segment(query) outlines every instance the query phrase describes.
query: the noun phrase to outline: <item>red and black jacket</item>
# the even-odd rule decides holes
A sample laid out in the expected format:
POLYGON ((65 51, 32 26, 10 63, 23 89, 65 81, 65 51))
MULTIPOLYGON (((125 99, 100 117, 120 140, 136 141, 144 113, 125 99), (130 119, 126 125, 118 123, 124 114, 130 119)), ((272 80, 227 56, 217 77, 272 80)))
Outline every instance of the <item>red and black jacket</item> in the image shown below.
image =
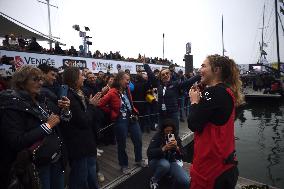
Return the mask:
MULTIPOLYGON (((122 103, 121 104, 121 99, 119 91, 115 88, 111 88, 106 95, 101 98, 99 103, 98 106, 100 108, 105 112, 110 114, 111 120, 111 121, 115 121, 119 116, 120 114, 120 110, 122 103)), ((129 87, 126 90, 130 103, 133 105, 133 102, 129 87)), ((136 114, 138 114, 138 110, 133 106, 133 112, 136 114)))
POLYGON ((202 96, 200 102, 191 106, 190 112, 188 118, 188 127, 194 132, 194 155, 192 164, 190 168, 191 182, 191 189, 210 189, 214 188, 215 181, 222 173, 236 165, 235 148, 234 126, 235 110, 235 99, 232 91, 223 84, 219 84, 215 86, 207 88, 202 92, 202 96))

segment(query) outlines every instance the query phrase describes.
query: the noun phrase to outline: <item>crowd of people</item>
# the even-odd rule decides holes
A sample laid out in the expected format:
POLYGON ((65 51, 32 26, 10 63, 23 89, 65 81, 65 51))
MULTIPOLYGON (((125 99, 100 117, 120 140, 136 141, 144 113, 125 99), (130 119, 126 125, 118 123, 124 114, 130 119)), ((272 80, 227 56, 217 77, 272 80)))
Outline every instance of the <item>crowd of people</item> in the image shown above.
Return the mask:
POLYGON ((110 51, 109 53, 103 53, 98 50, 97 50, 93 53, 90 51, 86 53, 85 54, 83 45, 80 45, 78 50, 72 46, 68 49, 63 50, 61 47, 59 42, 55 42, 55 46, 51 49, 47 49, 40 46, 35 37, 33 37, 29 40, 26 39, 21 36, 16 36, 13 34, 9 34, 11 35, 5 35, 5 37, 3 41, 2 42, 2 47, 3 49, 12 50, 32 52, 51 54, 57 55, 61 55, 79 57, 95 58, 99 59, 118 60, 132 62, 140 62, 140 63, 144 62, 152 64, 156 64, 169 66, 173 62, 165 58, 165 59, 157 57, 151 58, 153 57, 144 57, 140 54, 139 53, 137 58, 127 57, 122 56, 119 51, 114 52, 110 51))
POLYGON ((235 152, 234 122, 235 108, 242 103, 242 96, 240 92, 241 83, 237 66, 233 60, 219 55, 211 55, 205 59, 198 75, 186 75, 181 72, 176 73, 172 67, 152 72, 148 64, 144 64, 145 73, 140 71, 134 76, 127 70, 114 74, 100 72, 96 74, 86 68, 82 70, 75 67, 68 67, 61 73, 55 68, 43 63, 37 67, 25 65, 18 69, 12 77, 10 85, 6 85, 0 93, 1 121, 0 132, 1 148, 4 155, 0 156, 0 188, 12 188, 19 187, 26 188, 63 189, 67 184, 70 189, 93 189, 98 188, 99 175, 102 176, 97 159, 98 153, 98 144, 113 144, 117 146, 117 160, 122 174, 129 174, 128 157, 126 150, 126 140, 129 135, 134 146, 135 164, 142 167, 147 166, 142 159, 142 137, 143 133, 155 132, 147 149, 148 165, 153 173, 149 183, 151 189, 158 189, 160 180, 165 177, 169 178, 173 188, 189 189, 222 188, 234 189, 238 176, 237 162, 235 152), (189 172, 182 168, 182 161, 184 152, 179 135, 179 122, 185 120, 183 116, 187 116, 188 128, 194 132, 194 157, 189 172), (66 171, 66 166, 70 167, 70 171, 66 171))

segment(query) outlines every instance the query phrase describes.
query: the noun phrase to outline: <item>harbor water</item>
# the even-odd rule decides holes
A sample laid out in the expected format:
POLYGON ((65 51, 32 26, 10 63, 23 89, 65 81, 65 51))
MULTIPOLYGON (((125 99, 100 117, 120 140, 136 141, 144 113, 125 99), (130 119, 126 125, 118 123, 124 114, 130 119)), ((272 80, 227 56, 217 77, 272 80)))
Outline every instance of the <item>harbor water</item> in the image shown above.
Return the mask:
POLYGON ((247 101, 247 105, 239 112, 235 124, 236 148, 239 163, 240 176, 254 180, 283 189, 284 189, 284 101, 278 100, 259 100, 247 101))

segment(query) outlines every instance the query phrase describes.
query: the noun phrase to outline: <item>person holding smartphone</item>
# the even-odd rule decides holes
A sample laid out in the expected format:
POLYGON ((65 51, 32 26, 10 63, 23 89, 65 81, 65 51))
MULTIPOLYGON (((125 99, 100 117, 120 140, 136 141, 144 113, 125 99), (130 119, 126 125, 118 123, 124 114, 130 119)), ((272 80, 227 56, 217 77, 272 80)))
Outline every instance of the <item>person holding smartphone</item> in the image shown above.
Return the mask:
MULTIPOLYGON (((36 151, 34 147, 41 143, 42 141, 55 134, 55 130, 61 122, 60 116, 55 113, 57 112, 49 112, 49 106, 46 106, 45 102, 41 100, 40 96, 41 88, 43 84, 43 79, 41 70, 29 65, 25 65, 15 72, 12 78, 12 90, 3 91, 0 96, 0 100, 2 109, 1 114, 0 141, 1 153, 3 154, 0 158, 0 188, 5 188, 9 185, 15 184, 14 176, 13 178, 11 172, 18 177, 17 183, 24 184, 28 188, 32 188, 28 178, 37 172, 40 180, 40 188, 45 189, 63 189, 64 187, 63 167, 61 165, 60 153, 57 153, 48 160, 39 164, 35 163, 35 168, 31 174, 28 174, 31 169, 24 169, 26 162, 31 162, 31 158, 23 158, 26 156, 21 156, 22 152, 27 152, 24 154, 29 154, 34 157, 36 157, 34 152, 36 151), (21 166, 14 167, 15 163, 21 166), (22 158, 16 158, 17 156, 22 158)), ((57 144, 45 145, 45 149, 53 149, 58 147, 57 144)))
MULTIPOLYGON (((57 73, 57 69, 53 67, 46 64, 42 64, 37 67, 43 72, 43 83, 42 87, 40 91, 40 97, 49 111, 60 116, 61 123, 54 130, 54 132, 61 140, 63 143, 63 137, 62 137, 60 128, 64 126, 72 117, 71 111, 69 109, 70 105, 70 101, 67 97, 67 92, 68 88, 67 85, 60 86, 58 91, 54 86, 56 79, 57 73)), ((64 189, 64 170, 67 163, 67 154, 62 152, 66 152, 64 142, 61 149, 62 154, 61 158, 56 162, 49 164, 45 166, 39 171, 39 175, 44 178, 46 178, 42 180, 43 185, 43 189, 64 189), (49 177, 51 179, 45 179, 49 177)))
POLYGON ((189 178, 188 174, 182 167, 182 146, 181 141, 176 132, 176 127, 174 119, 165 119, 161 125, 161 130, 156 133, 153 137, 151 141, 147 150, 147 154, 149 162, 149 166, 153 171, 153 175, 150 180, 150 189, 157 189, 159 186, 159 182, 162 178, 166 176, 170 176, 171 180, 172 188, 187 189, 189 188, 189 178))
POLYGON ((88 100, 85 96, 82 90, 84 79, 82 72, 78 67, 67 67, 63 73, 63 83, 68 86, 68 91, 67 96, 70 101, 70 109, 72 112, 72 117, 66 126, 62 127, 62 133, 66 146, 68 153, 69 164, 71 169, 69 177, 69 188, 72 189, 94 189, 98 188, 96 168, 97 145, 95 133, 97 132, 97 125, 94 118, 98 115, 95 114, 95 107, 98 103, 102 93, 98 93, 94 96, 91 95, 88 100))

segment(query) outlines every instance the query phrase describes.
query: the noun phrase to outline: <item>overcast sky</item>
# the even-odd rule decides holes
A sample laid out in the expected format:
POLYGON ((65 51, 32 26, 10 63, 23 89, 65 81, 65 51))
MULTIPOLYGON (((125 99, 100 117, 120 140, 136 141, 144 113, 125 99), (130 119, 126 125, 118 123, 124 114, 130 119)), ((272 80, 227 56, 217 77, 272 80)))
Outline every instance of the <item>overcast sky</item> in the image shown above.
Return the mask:
MULTIPOLYGON (((266 4, 266 10, 265 14, 266 24, 264 35, 265 40, 268 44, 267 52, 269 61, 276 61, 276 47, 275 32, 274 0, 178 0, 174 1, 164 0, 50 0, 50 2, 60 8, 51 8, 52 32, 53 36, 60 37, 62 42, 68 45, 62 49, 69 48, 73 44, 77 50, 82 41, 77 31, 72 29, 72 25, 77 24, 82 27, 87 26, 92 30, 86 34, 91 36, 93 44, 90 48, 91 51, 100 50, 101 52, 118 51, 125 57, 138 57, 138 52, 149 57, 163 57, 163 33, 165 33, 165 58, 172 60, 180 65, 184 65, 183 58, 185 51, 185 46, 187 42, 192 42, 192 53, 194 56, 194 67, 199 67, 204 58, 209 54, 222 53, 221 27, 222 13, 224 17, 224 38, 226 54, 232 58, 239 64, 256 63, 259 55, 258 49, 259 49, 258 43, 261 38, 262 17, 263 5, 266 4)), ((48 35, 48 28, 47 9, 45 4, 40 3, 36 0, 0 0, 0 11, 48 35)), ((284 42, 283 31, 279 25, 281 49, 280 50, 284 52, 284 42)), ((284 53, 281 56, 281 61, 284 62, 284 53)), ((284 16, 281 16, 283 23, 284 21, 284 16)))

